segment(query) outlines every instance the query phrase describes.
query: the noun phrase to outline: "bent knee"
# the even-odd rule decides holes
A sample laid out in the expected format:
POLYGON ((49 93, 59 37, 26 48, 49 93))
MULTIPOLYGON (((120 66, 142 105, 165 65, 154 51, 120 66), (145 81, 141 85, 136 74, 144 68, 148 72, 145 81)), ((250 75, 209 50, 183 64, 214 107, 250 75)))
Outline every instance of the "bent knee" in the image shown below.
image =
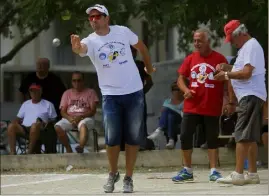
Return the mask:
POLYGON ((13 133, 19 132, 17 131, 20 129, 20 125, 17 123, 11 123, 8 125, 7 132, 8 134, 13 133))
POLYGON ((180 140, 186 142, 188 142, 192 143, 193 139, 193 134, 191 134, 187 132, 181 132, 180 136, 180 140))
POLYGON ((214 140, 209 140, 207 141, 208 149, 216 149, 220 146, 219 145, 218 139, 214 140))
POLYGON ((64 132, 63 128, 59 125, 55 125, 54 128, 56 133, 59 134, 63 133, 64 132))
POLYGON ((193 148, 193 136, 188 134, 181 134, 180 136, 181 146, 182 150, 189 150, 193 148))
POLYGON ((105 139, 105 144, 110 147, 118 146, 121 145, 121 137, 110 137, 106 136, 105 139))
POLYGON ((41 125, 35 123, 33 124, 32 125, 30 129, 30 133, 39 133, 41 128, 41 125))
POLYGON ((88 129, 88 125, 87 127, 86 123, 82 123, 80 126, 80 129, 84 128, 82 129, 88 129))
POLYGON ((40 129, 42 126, 42 124, 38 122, 37 123, 33 123, 31 126, 31 129, 40 129))

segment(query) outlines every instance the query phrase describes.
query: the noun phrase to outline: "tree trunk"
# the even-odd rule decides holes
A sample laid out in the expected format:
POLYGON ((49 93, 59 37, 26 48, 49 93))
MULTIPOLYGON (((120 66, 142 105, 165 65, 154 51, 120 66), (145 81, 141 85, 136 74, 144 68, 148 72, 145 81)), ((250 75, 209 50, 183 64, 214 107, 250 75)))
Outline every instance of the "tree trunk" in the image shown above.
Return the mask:
POLYGON ((51 21, 49 21, 43 25, 39 28, 23 38, 20 42, 15 45, 11 51, 4 56, 0 58, 0 65, 4 64, 13 59, 13 58, 21 48, 22 48, 28 43, 38 36, 41 31, 48 29, 50 25, 49 25, 51 21))

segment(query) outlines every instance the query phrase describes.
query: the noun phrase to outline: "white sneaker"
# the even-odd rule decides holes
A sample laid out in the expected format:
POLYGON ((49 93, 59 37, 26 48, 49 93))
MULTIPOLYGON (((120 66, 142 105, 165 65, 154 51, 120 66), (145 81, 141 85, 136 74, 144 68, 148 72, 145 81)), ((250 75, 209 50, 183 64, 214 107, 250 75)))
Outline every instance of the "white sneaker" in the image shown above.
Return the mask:
POLYGON ((173 139, 169 139, 169 141, 166 145, 166 148, 170 149, 174 149, 175 143, 173 139))
POLYGON ((235 172, 233 172, 228 176, 224 178, 221 178, 217 179, 216 183, 217 181, 217 183, 230 184, 242 186, 242 185, 246 184, 246 182, 243 174, 238 174, 238 173, 234 171, 235 172))
POLYGON ((153 140, 157 139, 159 137, 163 134, 163 132, 160 127, 156 129, 152 134, 147 137, 148 139, 153 140))
POLYGON ((248 172, 245 176, 246 185, 247 184, 260 184, 260 179, 258 174, 257 173, 255 174, 251 174, 251 176, 248 172))

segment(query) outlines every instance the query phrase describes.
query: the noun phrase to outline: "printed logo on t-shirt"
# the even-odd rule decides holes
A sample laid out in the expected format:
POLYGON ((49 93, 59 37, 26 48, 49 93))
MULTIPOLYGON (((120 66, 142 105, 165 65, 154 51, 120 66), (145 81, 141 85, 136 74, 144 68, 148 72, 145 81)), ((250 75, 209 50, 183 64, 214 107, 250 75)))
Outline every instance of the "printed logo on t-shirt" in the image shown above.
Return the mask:
POLYGON ((100 53, 99 56, 100 61, 101 60, 105 60, 106 58, 106 54, 104 53, 100 53))
POLYGON ((205 87, 210 88, 214 88, 216 86, 213 84, 207 84, 206 82, 205 87))
MULTIPOLYGON (((114 42, 109 42, 101 46, 98 50, 99 53, 100 51, 99 58, 101 60, 105 60, 107 59, 109 63, 113 63, 118 62, 121 64, 123 64, 124 61, 119 61, 120 57, 125 56, 125 44, 121 42, 120 42, 112 41, 114 42)), ((111 67, 109 66, 102 66, 105 67, 111 67)))
POLYGON ((112 44, 109 44, 107 47, 112 50, 116 47, 112 44))
POLYGON ((191 87, 198 87, 198 86, 197 82, 192 82, 191 85, 191 87))
POLYGON ((108 56, 109 62, 113 62, 116 61, 117 57, 119 56, 119 52, 118 51, 114 51, 110 53, 109 54, 108 56))
MULTIPOLYGON (((205 83, 207 79, 210 80, 214 80, 214 76, 213 73, 215 72, 215 68, 212 66, 206 63, 201 63, 192 67, 191 72, 191 77, 192 79, 197 81, 198 83, 203 84, 205 83)), ((214 89, 214 86, 206 84, 205 87, 211 88, 213 87, 214 89)), ((195 87, 198 87, 198 84, 194 82, 193 81, 195 87)))
POLYGON ((71 99, 70 104, 68 108, 68 113, 79 113, 84 112, 87 107, 87 102, 82 99, 77 99, 79 100, 72 100, 71 99))

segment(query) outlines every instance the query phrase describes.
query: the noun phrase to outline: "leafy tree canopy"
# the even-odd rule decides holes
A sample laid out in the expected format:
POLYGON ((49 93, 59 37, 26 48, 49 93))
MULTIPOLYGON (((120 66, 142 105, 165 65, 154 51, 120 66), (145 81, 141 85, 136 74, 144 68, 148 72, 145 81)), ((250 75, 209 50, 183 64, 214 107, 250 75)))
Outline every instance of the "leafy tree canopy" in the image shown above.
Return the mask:
POLYGON ((17 29, 21 38, 8 53, 0 58, 0 64, 10 61, 22 47, 38 36, 40 32, 49 28, 52 21, 56 20, 65 26, 66 38, 67 40, 70 34, 75 32, 79 33, 86 27, 87 19, 85 9, 91 5, 98 3, 106 5, 111 15, 112 23, 127 25, 130 18, 142 18, 148 22, 149 28, 149 35, 152 39, 151 44, 157 36, 161 38, 165 33, 166 28, 178 27, 179 31, 178 50, 181 52, 189 52, 192 39, 192 32, 201 24, 207 24, 213 33, 214 46, 219 45, 221 39, 224 35, 223 30, 223 25, 232 19, 238 19, 245 23, 251 34, 262 44, 266 55, 268 50, 268 0, 167 0, 99 0, 101 1, 92 0, 0 0, 0 11, 1 15, 0 22, 0 34, 5 37, 13 38, 15 36, 14 25, 17 29))

